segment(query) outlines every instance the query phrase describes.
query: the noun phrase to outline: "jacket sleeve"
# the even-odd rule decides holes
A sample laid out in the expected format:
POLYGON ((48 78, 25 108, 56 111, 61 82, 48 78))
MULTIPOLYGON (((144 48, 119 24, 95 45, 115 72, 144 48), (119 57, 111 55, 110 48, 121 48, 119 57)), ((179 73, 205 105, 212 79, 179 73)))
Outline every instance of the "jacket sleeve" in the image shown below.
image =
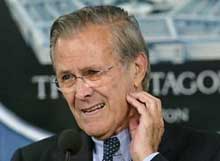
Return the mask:
POLYGON ((154 157, 151 161, 169 161, 167 159, 162 156, 164 155, 161 155, 160 153, 154 157))

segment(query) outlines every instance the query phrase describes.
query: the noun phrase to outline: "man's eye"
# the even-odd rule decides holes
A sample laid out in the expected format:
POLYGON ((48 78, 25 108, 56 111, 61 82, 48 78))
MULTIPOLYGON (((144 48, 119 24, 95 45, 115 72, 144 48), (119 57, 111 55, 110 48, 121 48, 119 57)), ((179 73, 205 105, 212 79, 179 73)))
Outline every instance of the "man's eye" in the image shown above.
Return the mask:
POLYGON ((87 76, 96 75, 97 75, 101 72, 98 70, 89 70, 85 73, 87 76))
POLYGON ((62 77, 62 81, 70 80, 72 77, 72 75, 68 74, 70 75, 63 75, 62 77))

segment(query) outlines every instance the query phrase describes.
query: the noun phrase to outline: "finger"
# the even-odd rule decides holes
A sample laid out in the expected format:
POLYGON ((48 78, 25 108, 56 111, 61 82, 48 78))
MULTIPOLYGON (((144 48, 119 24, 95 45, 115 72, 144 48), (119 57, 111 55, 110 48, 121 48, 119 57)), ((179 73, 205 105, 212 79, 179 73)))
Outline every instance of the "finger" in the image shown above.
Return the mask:
POLYGON ((146 105, 147 109, 148 107, 150 111, 153 111, 153 113, 158 114, 162 113, 161 101, 158 98, 154 97, 151 95, 145 92, 137 92, 129 94, 134 97, 146 105))
POLYGON ((143 92, 137 92, 131 93, 129 94, 136 98, 140 100, 140 101, 144 103, 149 102, 151 104, 155 104, 159 105, 160 101, 159 99, 153 96, 146 92, 142 91, 143 92))
POLYGON ((155 97, 152 95, 146 92, 143 92, 143 96, 144 95, 147 97, 152 98, 149 100, 155 101, 153 102, 157 105, 154 107, 157 107, 157 111, 158 109, 161 113, 162 112, 162 108, 161 101, 159 98, 155 97))
POLYGON ((130 117, 129 124, 129 129, 132 139, 135 135, 135 131, 138 127, 139 123, 139 118, 135 117, 131 118, 130 117))
POLYGON ((146 108, 145 104, 142 103, 137 100, 132 96, 131 95, 127 95, 127 99, 128 103, 132 105, 132 107, 136 108, 139 114, 145 116, 149 113, 148 112, 146 108))
POLYGON ((129 94, 138 95, 145 95, 145 96, 150 98, 154 100, 154 99, 158 99, 149 93, 145 91, 140 91, 138 92, 133 92, 129 94))
POLYGON ((144 92, 137 92, 130 94, 136 99, 137 99, 142 102, 145 103, 148 110, 149 115, 153 118, 154 121, 153 122, 158 125, 156 126, 162 127, 164 126, 163 119, 163 115, 162 111, 161 102, 158 98, 154 97, 151 95, 143 91, 144 92))

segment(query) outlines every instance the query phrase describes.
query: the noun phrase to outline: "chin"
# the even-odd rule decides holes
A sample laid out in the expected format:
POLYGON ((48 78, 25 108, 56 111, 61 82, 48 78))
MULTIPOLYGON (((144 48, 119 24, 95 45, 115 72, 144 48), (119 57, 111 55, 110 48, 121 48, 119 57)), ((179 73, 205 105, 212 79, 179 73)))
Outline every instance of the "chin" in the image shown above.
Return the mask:
POLYGON ((105 126, 102 126, 96 123, 95 125, 85 125, 80 128, 87 134, 87 135, 92 136, 98 139, 102 139, 101 140, 106 138, 112 135, 109 133, 111 133, 110 129, 112 129, 105 126))

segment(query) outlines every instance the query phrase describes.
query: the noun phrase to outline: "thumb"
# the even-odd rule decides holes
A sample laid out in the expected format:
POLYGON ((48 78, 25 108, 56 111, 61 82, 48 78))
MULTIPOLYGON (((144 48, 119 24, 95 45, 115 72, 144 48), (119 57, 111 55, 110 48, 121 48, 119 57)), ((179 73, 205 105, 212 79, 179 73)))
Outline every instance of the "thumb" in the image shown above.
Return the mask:
POLYGON ((135 133, 136 130, 139 124, 139 120, 138 117, 132 117, 131 119, 130 117, 129 124, 129 129, 132 139, 134 137, 135 133))

